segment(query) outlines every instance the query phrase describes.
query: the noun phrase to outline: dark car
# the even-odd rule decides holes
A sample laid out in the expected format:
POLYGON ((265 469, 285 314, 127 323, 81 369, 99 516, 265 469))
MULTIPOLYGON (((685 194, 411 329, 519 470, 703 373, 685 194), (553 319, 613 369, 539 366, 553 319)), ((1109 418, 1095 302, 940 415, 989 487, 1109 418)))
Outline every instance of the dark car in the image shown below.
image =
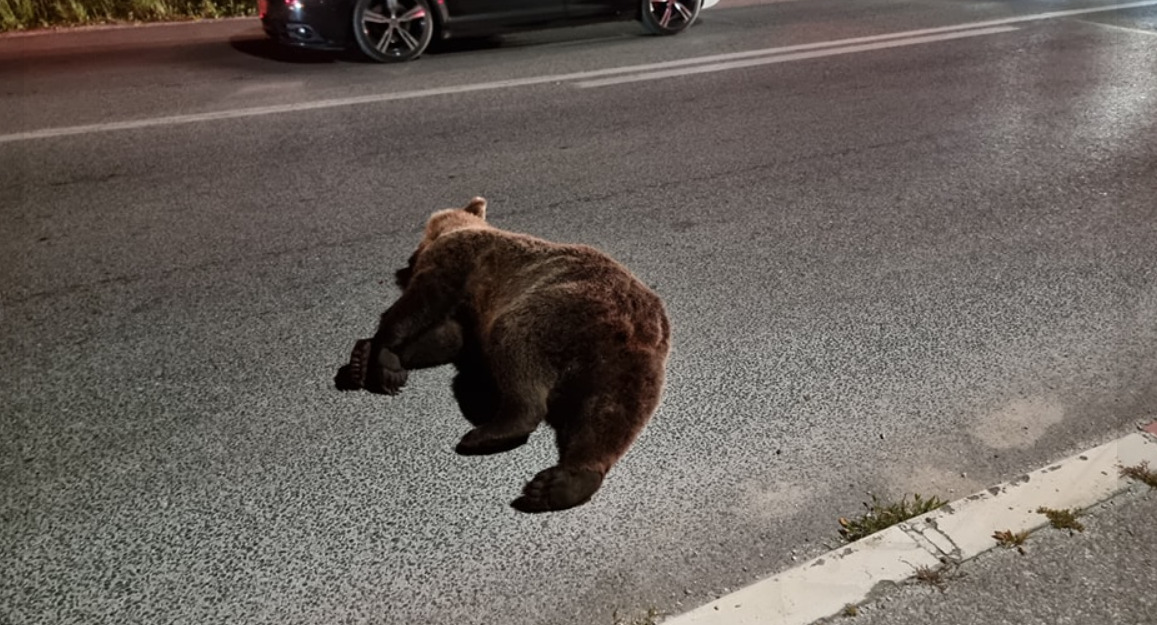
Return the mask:
POLYGON ((689 27, 698 16, 704 0, 258 0, 259 13, 266 33, 280 43, 300 47, 337 50, 350 48, 354 43, 367 57, 380 62, 410 61, 423 53, 434 37, 449 38, 489 35, 505 32, 621 20, 639 20, 649 32, 659 35, 675 34, 689 27))

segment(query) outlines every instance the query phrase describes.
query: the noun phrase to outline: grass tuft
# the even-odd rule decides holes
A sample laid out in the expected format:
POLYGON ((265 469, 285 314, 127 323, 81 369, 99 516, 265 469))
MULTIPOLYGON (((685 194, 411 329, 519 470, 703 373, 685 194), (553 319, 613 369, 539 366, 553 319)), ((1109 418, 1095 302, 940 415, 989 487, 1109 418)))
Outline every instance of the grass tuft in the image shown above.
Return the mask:
POLYGON ((1015 548, 1023 555, 1025 552, 1023 546, 1030 534, 1027 530, 1014 533, 1011 530, 995 531, 993 537, 999 545, 1005 548, 1015 548))
POLYGON ((1084 526, 1077 518, 1079 511, 1074 509, 1068 509, 1058 510, 1041 506, 1035 512, 1046 515, 1049 520, 1053 528, 1060 529, 1068 529, 1070 532, 1074 530, 1083 532, 1084 526))
POLYGON ((1120 475, 1139 481, 1153 488, 1157 488, 1157 472, 1150 470, 1148 461, 1142 461, 1139 465, 1120 468, 1120 475))
POLYGON ((933 586, 942 591, 945 589, 945 585, 946 579, 942 568, 936 566, 936 568, 925 566, 916 569, 915 576, 916 581, 923 584, 933 586))
POLYGON ((864 502, 867 512, 862 516, 855 519, 840 518, 838 521, 841 527, 840 534, 849 542, 857 540, 912 518, 939 508, 947 503, 934 496, 927 499, 916 493, 910 503, 906 494, 899 502, 887 504, 880 501, 875 495, 871 495, 871 502, 864 502))
POLYGON ((647 610, 643 615, 628 619, 619 615, 617 609, 613 615, 613 625, 657 625, 657 619, 664 615, 657 609, 653 607, 647 610))
POLYGON ((850 618, 859 615, 859 609, 857 605, 851 604, 847 604, 842 612, 842 616, 850 618))

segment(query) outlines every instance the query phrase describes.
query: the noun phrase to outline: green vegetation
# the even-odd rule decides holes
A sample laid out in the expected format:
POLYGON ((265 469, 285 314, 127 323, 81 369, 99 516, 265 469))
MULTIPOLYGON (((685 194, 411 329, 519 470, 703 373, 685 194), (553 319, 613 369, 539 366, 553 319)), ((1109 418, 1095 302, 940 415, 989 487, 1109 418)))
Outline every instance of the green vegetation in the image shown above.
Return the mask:
POLYGON ((1148 461, 1143 461, 1138 465, 1127 467, 1123 467, 1119 470, 1121 475, 1144 483, 1153 488, 1157 488, 1157 472, 1150 470, 1148 461))
POLYGON ((843 616, 848 618, 857 616, 859 613, 859 609, 857 605, 851 604, 847 604, 843 610, 842 613, 843 616))
POLYGON ((1051 525, 1057 529, 1063 529, 1074 530, 1083 532, 1084 528, 1083 524, 1076 519, 1080 511, 1067 509, 1059 510, 1041 506, 1035 512, 1046 515, 1049 520, 1051 525))
POLYGON ((935 496, 925 499, 916 493, 910 503, 906 494, 898 503, 882 504, 875 495, 871 495, 872 502, 864 502, 867 511, 862 517, 855 519, 840 518, 838 521, 841 526, 840 533, 849 542, 857 540, 891 526, 941 507, 946 503, 935 496))
POLYGON ((119 22, 164 21, 254 15, 256 11, 256 0, 0 0, 0 32, 56 26, 84 25, 119 22))

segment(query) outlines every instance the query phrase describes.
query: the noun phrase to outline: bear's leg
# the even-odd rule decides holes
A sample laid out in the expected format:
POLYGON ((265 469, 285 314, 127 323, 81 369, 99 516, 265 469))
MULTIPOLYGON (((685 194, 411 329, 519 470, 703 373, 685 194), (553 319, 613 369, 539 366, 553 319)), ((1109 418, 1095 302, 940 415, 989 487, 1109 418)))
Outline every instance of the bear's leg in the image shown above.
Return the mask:
POLYGON ((483 455, 500 453, 511 450, 525 444, 545 415, 545 401, 535 401, 533 396, 512 396, 505 392, 499 392, 497 398, 497 409, 490 415, 466 415, 473 422, 475 418, 481 422, 463 436, 454 450, 461 455, 483 455))
MULTIPOLYGON (((463 436, 456 448, 456 452, 463 455, 478 455, 499 453, 513 449, 525 443, 547 414, 547 397, 553 381, 553 371, 540 361, 540 355, 533 350, 525 350, 526 341, 512 337, 497 326, 494 336, 499 339, 490 345, 485 364, 478 367, 482 373, 488 368, 497 402, 493 415, 463 436)), ((484 385, 479 387, 486 393, 484 385)))
POLYGON ((557 440, 560 456, 558 464, 539 473, 525 485, 522 495, 510 504, 519 511, 531 513, 563 510, 584 504, 597 492, 610 468, 623 456, 645 426, 658 405, 664 376, 662 359, 644 360, 635 369, 622 375, 600 376, 593 396, 560 402, 557 410, 553 404, 547 420, 557 431, 557 440))
POLYGON ((428 330, 413 340, 403 345, 396 350, 401 367, 407 370, 415 370, 440 366, 454 362, 459 356, 464 344, 463 329, 459 322, 451 318, 428 330))
POLYGON ((450 319, 434 327, 394 351, 383 348, 374 354, 373 339, 363 339, 356 341, 348 364, 340 367, 334 379, 335 385, 339 390, 365 390, 375 393, 392 395, 397 393, 406 382, 409 370, 428 368, 451 363, 459 356, 463 346, 463 332, 460 322, 450 319))
POLYGON ((558 464, 540 472, 524 486, 522 495, 510 504, 516 509, 528 513, 564 510, 586 503, 600 487, 608 470, 625 452, 634 438, 636 429, 613 395, 606 395, 583 402, 599 411, 597 415, 585 410, 578 411, 556 432, 560 456, 558 464))
MULTIPOLYGON (((546 416, 547 397, 555 380, 554 370, 537 345, 526 333, 536 327, 515 316, 498 318, 492 325, 484 345, 478 345, 477 358, 471 359, 478 373, 486 373, 492 382, 498 405, 493 415, 464 435, 454 450, 465 456, 502 453, 523 445, 546 416)), ((470 359, 471 353, 468 349, 464 355, 470 359)))
POLYGON ((459 371, 453 380, 452 387, 455 398, 464 417, 474 426, 481 426, 493 421, 498 410, 500 399, 496 385, 486 369, 473 365, 459 365, 459 371))

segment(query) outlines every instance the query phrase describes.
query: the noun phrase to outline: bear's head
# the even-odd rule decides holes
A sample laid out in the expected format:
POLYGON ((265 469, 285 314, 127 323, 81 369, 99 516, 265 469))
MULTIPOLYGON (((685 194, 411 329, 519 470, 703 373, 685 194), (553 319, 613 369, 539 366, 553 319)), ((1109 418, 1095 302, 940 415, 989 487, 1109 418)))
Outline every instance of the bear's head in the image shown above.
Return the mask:
POLYGON ((440 210, 434 213, 427 221, 422 240, 409 259, 406 267, 397 270, 395 277, 397 286, 404 290, 409 283, 415 264, 425 248, 437 238, 449 233, 469 229, 484 229, 490 227, 485 218, 487 202, 483 197, 473 197, 465 207, 440 210))
POLYGON ((458 230, 467 229, 485 228, 489 226, 485 220, 487 201, 481 197, 474 197, 465 207, 440 210, 434 213, 427 222, 422 242, 419 246, 419 251, 439 236, 458 230))

